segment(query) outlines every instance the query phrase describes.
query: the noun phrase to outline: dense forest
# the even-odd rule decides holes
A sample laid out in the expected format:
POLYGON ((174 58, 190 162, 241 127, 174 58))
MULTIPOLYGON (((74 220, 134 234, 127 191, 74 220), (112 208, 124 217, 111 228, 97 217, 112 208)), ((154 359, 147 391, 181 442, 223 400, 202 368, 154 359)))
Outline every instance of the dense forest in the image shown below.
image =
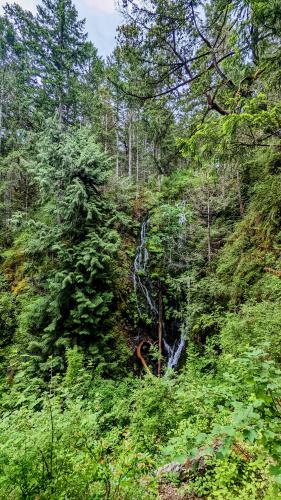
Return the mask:
POLYGON ((35 15, 16 4, 5 5, 0 20, 0 315, 0 499, 106 499, 116 500, 281 499, 281 141, 281 5, 279 0, 123 0, 118 6, 122 19, 110 57, 105 62, 89 39, 72 0, 41 0, 35 15))

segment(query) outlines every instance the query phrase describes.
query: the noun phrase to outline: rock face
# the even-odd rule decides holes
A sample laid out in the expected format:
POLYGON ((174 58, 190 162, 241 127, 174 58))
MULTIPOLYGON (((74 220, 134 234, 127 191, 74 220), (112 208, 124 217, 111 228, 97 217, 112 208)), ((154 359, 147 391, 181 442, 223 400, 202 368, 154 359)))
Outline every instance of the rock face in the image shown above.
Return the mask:
POLYGON ((160 468, 157 472, 157 477, 160 482, 166 482, 166 478, 171 474, 175 475, 177 478, 182 480, 185 479, 185 473, 186 471, 185 466, 176 462, 172 462, 172 463, 167 464, 160 468))
POLYGON ((165 465, 159 469, 156 474, 158 481, 162 483, 169 482, 169 477, 171 474, 181 481, 185 481, 191 478, 194 474, 199 475, 204 474, 207 468, 207 465, 205 461, 205 457, 199 454, 193 459, 188 459, 182 464, 175 462, 170 463, 165 465))
POLYGON ((199 497, 194 493, 184 493, 179 489, 181 488, 171 484, 171 475, 181 483, 181 487, 188 486, 188 480, 194 473, 194 468, 196 467, 197 474, 203 474, 207 468, 202 458, 197 457, 193 460, 188 460, 183 464, 176 462, 169 463, 158 469, 157 474, 159 485, 159 500, 204 500, 204 497, 199 497))

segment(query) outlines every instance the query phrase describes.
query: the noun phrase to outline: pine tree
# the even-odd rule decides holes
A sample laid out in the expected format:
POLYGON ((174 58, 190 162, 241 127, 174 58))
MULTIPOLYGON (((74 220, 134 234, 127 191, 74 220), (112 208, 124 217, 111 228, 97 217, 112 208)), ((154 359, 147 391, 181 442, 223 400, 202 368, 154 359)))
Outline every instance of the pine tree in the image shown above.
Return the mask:
POLYGON ((71 0, 43 0, 42 4, 37 6, 37 16, 33 16, 16 5, 6 6, 5 11, 7 19, 12 23, 16 36, 17 43, 21 45, 22 53, 21 59, 27 58, 33 78, 32 83, 36 90, 33 101, 39 111, 50 116, 57 112, 60 120, 66 123, 72 123, 81 119, 81 90, 90 66, 94 67, 97 61, 96 51, 91 43, 87 41, 87 34, 85 30, 85 20, 79 20, 77 11, 71 0))
POLYGON ((31 127, 35 118, 34 113, 35 89, 35 82, 36 72, 32 55, 30 48, 31 34, 30 29, 33 24, 33 16, 29 13, 22 10, 17 4, 10 6, 6 6, 6 16, 0 17, 0 130, 0 149, 3 154, 8 147, 8 143, 12 147, 20 141, 21 131, 23 128, 27 129, 31 127), (18 19, 16 23, 11 22, 13 16, 18 19))
POLYGON ((53 104, 61 120, 71 121, 77 113, 78 83, 82 68, 87 56, 87 46, 86 41, 87 35, 84 30, 85 20, 78 20, 78 14, 76 9, 71 0, 43 0, 42 5, 38 5, 37 23, 38 27, 38 31, 37 35, 40 41, 39 50, 39 59, 40 75, 44 92, 44 97, 50 100, 53 104))

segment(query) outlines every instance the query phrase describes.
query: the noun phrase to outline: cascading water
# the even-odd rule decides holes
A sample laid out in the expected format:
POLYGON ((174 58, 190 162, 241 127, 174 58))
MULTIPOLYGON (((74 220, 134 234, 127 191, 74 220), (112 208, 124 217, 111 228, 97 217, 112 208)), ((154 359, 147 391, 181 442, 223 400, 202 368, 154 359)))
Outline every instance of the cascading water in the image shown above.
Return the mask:
POLYGON ((167 367, 169 368, 176 369, 186 344, 186 339, 185 335, 181 335, 180 339, 175 341, 173 345, 169 345, 165 338, 163 339, 163 343, 168 356, 167 357, 167 367))
POLYGON ((158 315, 158 310, 152 297, 150 287, 151 283, 149 275, 147 271, 147 265, 149 258, 149 254, 146 245, 146 239, 148 228, 149 223, 149 219, 145 219, 141 226, 141 230, 140 243, 137 249, 134 264, 133 274, 133 278, 134 290, 136 295, 137 301, 137 307, 139 315, 142 316, 142 311, 141 304, 138 299, 139 290, 144 297, 149 308, 153 316, 158 315))
MULTIPOLYGON (((152 296, 152 286, 148 268, 149 258, 149 253, 146 246, 147 240, 147 234, 149 226, 149 219, 145 219, 143 222, 141 227, 140 242, 136 252, 133 269, 133 282, 137 303, 137 308, 140 318, 143 314, 142 302, 139 297, 139 293, 144 298, 150 313, 154 320, 159 319, 159 310, 152 296)), ((182 333, 180 334, 180 338, 176 337, 171 344, 168 340, 164 323, 163 326, 164 335, 163 340, 163 346, 166 353, 167 363, 167 368, 176 369, 178 365, 186 344, 186 334, 182 333)), ((184 225, 185 221, 185 215, 181 213, 179 223, 184 225)))

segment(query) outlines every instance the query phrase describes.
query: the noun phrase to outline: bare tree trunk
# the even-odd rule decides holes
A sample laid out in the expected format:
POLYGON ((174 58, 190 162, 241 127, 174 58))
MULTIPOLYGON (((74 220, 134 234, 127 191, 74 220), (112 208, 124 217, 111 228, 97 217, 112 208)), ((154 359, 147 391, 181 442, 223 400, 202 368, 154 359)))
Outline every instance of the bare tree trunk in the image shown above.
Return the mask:
MULTIPOLYGON (((118 128, 116 130, 116 176, 119 177, 119 137, 118 128)), ((118 127, 118 125, 116 126, 118 127)))
POLYGON ((106 110, 105 117, 105 141, 104 148, 106 154, 107 151, 107 141, 108 125, 108 117, 107 112, 106 110))
POLYGON ((138 139, 138 135, 136 135, 136 178, 137 190, 138 192, 139 178, 139 148, 138 139))
POLYGON ((157 372, 159 378, 161 375, 161 364, 162 350, 162 346, 163 326, 163 307, 162 294, 160 290, 159 297, 159 313, 158 332, 158 352, 159 356, 158 363, 157 372))
POLYGON ((145 161, 142 170, 142 176, 143 180, 145 180, 145 176, 147 163, 147 150, 148 152, 147 143, 147 136, 146 134, 144 138, 143 153, 144 158, 145 156, 145 161))
POLYGON ((116 176, 119 177, 119 108, 118 101, 117 99, 116 116, 116 176))
POLYGON ((4 112, 3 108, 4 96, 4 90, 5 72, 5 68, 2 72, 1 78, 0 97, 0 155, 2 151, 2 143, 3 125, 3 118, 4 112))
POLYGON ((208 190, 207 212, 207 224, 208 250, 208 262, 212 261, 211 260, 212 251, 211 250, 211 225, 210 206, 210 194, 208 190))
POLYGON ((128 138, 128 175, 130 179, 132 175, 132 122, 131 115, 129 119, 128 138))

